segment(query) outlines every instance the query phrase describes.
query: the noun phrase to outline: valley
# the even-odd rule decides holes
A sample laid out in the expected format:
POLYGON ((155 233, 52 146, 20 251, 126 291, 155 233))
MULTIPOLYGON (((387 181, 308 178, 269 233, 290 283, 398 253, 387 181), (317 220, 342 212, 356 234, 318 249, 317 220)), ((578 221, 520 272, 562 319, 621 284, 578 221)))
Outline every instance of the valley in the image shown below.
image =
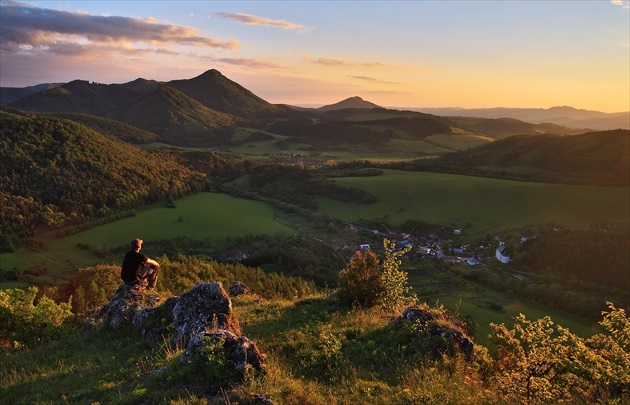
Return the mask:
POLYGON ((41 87, 42 91, 10 92, 22 96, 0 110, 0 223, 0 292, 32 287, 62 303, 74 296, 71 307, 77 317, 106 302, 118 284, 119 261, 133 237, 145 240, 145 253, 163 264, 162 288, 168 296, 178 294, 208 276, 227 282, 237 276, 253 283, 256 296, 234 301, 248 333, 264 340, 263 346, 290 358, 296 350, 275 335, 281 331, 312 342, 312 363, 332 374, 346 361, 340 344, 357 338, 374 359, 379 339, 370 330, 382 329, 392 313, 338 308, 339 273, 353 261, 355 252, 367 249, 382 258, 384 238, 393 242, 398 252, 408 248, 400 264, 418 304, 433 306, 457 321, 476 344, 495 351, 494 324, 511 324, 522 313, 529 319, 550 318, 584 340, 604 331, 599 319, 609 300, 620 308, 630 308, 630 231, 630 129, 593 130, 507 118, 445 116, 383 108, 356 97, 314 110, 270 104, 214 69, 192 79, 163 82, 141 79, 115 86, 81 81, 41 87), (496 257, 499 246, 505 246, 510 259, 504 264, 496 257))

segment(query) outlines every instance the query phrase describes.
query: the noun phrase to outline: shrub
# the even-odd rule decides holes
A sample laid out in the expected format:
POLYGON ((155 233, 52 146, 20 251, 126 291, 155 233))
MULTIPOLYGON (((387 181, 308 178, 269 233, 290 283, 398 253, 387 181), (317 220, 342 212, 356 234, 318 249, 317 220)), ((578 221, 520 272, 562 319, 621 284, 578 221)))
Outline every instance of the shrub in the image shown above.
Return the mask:
POLYGON ((345 305, 355 305, 361 307, 372 307, 380 304, 385 294, 385 285, 377 256, 372 251, 368 250, 363 253, 358 250, 345 268, 340 271, 339 276, 339 290, 338 294, 340 302, 345 305))
POLYGON ((36 287, 30 287, 26 289, 11 289, 0 292, 0 335, 4 338, 10 339, 16 347, 22 344, 30 345, 47 341, 63 336, 70 330, 66 321, 73 318, 70 302, 57 304, 50 298, 43 296, 35 303, 36 296, 40 290, 36 287))

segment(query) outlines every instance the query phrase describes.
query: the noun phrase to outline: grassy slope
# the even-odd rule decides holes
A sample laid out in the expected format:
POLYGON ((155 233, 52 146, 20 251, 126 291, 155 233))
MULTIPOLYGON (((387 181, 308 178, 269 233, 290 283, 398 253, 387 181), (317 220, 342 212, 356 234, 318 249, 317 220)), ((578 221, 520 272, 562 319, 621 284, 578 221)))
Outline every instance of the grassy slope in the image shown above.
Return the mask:
POLYGON ((219 242, 227 237, 234 237, 246 234, 272 234, 278 232, 294 232, 276 219, 273 209, 265 203, 235 198, 224 194, 201 193, 175 201, 177 208, 155 208, 139 212, 136 216, 117 221, 101 226, 61 239, 56 238, 52 235, 44 235, 40 238, 46 246, 46 250, 33 250, 21 247, 17 252, 0 254, 0 260, 3 268, 15 267, 22 269, 36 265, 47 266, 50 275, 61 275, 73 271, 77 267, 89 265, 98 259, 86 251, 77 248, 77 243, 83 243, 97 248, 104 247, 124 246, 137 235, 146 241, 146 248, 150 249, 150 240, 168 239, 185 236, 196 238, 212 237, 213 240, 219 242), (183 221, 178 221, 181 214, 183 221))
POLYGON ((461 227, 470 221, 471 227, 467 233, 479 236, 513 227, 520 227, 554 221, 578 228, 587 228, 596 221, 629 222, 630 191, 629 187, 605 187, 560 185, 511 181, 477 177, 420 172, 410 172, 385 170, 383 176, 371 177, 339 178, 335 180, 345 186, 362 188, 377 195, 380 201, 369 205, 346 203, 324 198, 318 200, 320 210, 349 221, 389 216, 389 221, 394 224, 401 223, 408 219, 416 219, 434 223, 454 223, 461 227))
POLYGON ((382 404, 427 402, 482 403, 487 394, 471 372, 472 380, 462 369, 456 372, 436 363, 421 367, 421 360, 413 359, 413 353, 406 353, 389 325, 393 314, 379 311, 336 311, 322 296, 298 301, 260 301, 254 297, 240 297, 233 300, 235 313, 242 325, 243 335, 255 341, 258 347, 267 355, 268 376, 263 379, 248 379, 231 393, 217 396, 213 400, 197 399, 196 394, 212 396, 208 389, 212 382, 212 378, 199 373, 183 376, 176 367, 157 372, 161 367, 174 365, 182 353, 181 349, 169 349, 164 342, 142 342, 134 332, 81 334, 31 351, 6 355, 0 367, 0 388, 7 403, 105 403, 127 404, 160 403, 195 404, 259 403, 251 398, 251 393, 263 394, 277 404, 340 404, 363 403, 382 404))

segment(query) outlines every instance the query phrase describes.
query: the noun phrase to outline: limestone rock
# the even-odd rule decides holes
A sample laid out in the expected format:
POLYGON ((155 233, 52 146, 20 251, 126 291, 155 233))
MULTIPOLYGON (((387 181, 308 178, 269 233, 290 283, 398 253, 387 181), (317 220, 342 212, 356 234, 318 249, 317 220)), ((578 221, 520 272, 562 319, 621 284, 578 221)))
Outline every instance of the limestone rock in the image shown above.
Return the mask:
POLYGON ((185 352, 178 362, 178 365, 187 365, 193 362, 204 352, 204 348, 208 346, 214 346, 221 344, 225 352, 226 357, 234 364, 234 370, 239 373, 243 373, 247 365, 251 365, 258 372, 265 372, 264 360, 265 356, 258 350, 255 343, 246 337, 238 337, 233 333, 227 330, 220 329, 213 333, 209 332, 201 332, 192 337, 189 341, 185 352))
POLYGON ((162 305, 156 308, 145 308, 135 312, 131 320, 131 324, 140 331, 141 337, 146 340, 156 341, 162 336, 168 333, 168 326, 173 323, 173 309, 179 300, 179 297, 171 297, 162 305))
POLYGON ((229 286, 228 290, 229 296, 234 297, 236 296, 249 294, 249 291, 246 285, 239 281, 235 281, 229 286))
POLYGON ((188 291, 183 294, 173 308, 174 342, 186 342, 198 334, 208 329, 223 329, 234 333, 240 336, 240 328, 237 322, 232 319, 232 307, 231 302, 221 283, 217 282, 210 283, 205 282, 198 284, 188 291))
POLYGON ((435 317, 430 311, 417 307, 412 306, 405 309, 401 315, 395 321, 398 326, 404 321, 410 322, 414 324, 426 325, 428 321, 435 319, 435 317))
POLYGON ((129 286, 125 284, 121 284, 110 300, 109 304, 105 305, 101 310, 98 317, 104 320, 102 322, 105 328, 114 330, 122 325, 130 322, 136 312, 141 310, 147 307, 151 308, 158 304, 160 300, 159 296, 155 295, 146 295, 141 285, 129 286))

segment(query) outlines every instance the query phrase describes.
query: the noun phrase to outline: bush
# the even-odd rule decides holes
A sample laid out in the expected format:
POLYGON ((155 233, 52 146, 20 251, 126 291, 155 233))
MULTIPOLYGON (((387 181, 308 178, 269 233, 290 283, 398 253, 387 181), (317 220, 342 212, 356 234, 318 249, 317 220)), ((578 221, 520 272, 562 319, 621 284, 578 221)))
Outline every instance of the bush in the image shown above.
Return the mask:
POLYGON ((50 298, 43 296, 35 303, 39 289, 34 286, 27 289, 11 289, 0 292, 0 336, 11 341, 16 346, 23 344, 30 345, 41 343, 66 335, 70 331, 67 321, 73 318, 70 302, 57 304, 50 298))
POLYGON ((339 290, 338 294, 340 302, 345 305, 355 305, 361 307, 372 307, 380 304, 385 294, 385 284, 379 264, 379 260, 372 251, 368 250, 364 253, 357 251, 346 267, 339 272, 339 290))

